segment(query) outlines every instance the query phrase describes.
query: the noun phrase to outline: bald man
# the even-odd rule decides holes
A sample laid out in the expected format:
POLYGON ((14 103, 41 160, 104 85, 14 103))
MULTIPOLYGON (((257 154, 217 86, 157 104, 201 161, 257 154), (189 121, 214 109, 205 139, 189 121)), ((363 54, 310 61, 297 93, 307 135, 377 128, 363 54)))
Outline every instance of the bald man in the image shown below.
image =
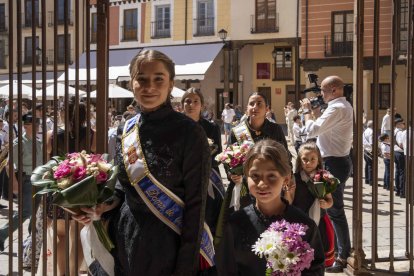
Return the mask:
POLYGON ((301 101, 302 109, 305 110, 305 129, 309 138, 317 138, 317 143, 322 155, 325 169, 329 171, 341 181, 338 187, 332 194, 334 201, 333 207, 327 210, 334 226, 336 237, 336 241, 338 257, 332 267, 326 268, 326 272, 339 273, 346 267, 347 259, 350 255, 351 246, 350 241, 349 229, 344 209, 343 195, 346 182, 350 174, 352 165, 349 155, 352 143, 353 127, 353 108, 344 96, 344 84, 341 78, 337 76, 329 76, 322 81, 321 86, 321 92, 324 100, 328 106, 322 115, 319 107, 312 110, 309 99, 305 99, 301 101))

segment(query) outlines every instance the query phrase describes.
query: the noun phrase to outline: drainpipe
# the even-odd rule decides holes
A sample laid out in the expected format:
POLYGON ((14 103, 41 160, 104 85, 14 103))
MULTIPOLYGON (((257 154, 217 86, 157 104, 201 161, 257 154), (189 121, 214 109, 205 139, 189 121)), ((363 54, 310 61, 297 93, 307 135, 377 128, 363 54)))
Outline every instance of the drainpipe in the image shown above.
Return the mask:
POLYGON ((300 67, 299 48, 299 22, 300 0, 297 0, 297 5, 296 24, 296 30, 295 49, 295 95, 296 101, 297 103, 300 98, 300 67))
POLYGON ((187 44, 187 40, 188 26, 188 0, 185 0, 185 31, 184 29, 185 35, 185 40, 184 44, 186 45, 187 44))
POLYGON ((305 59, 308 59, 308 11, 309 13, 308 2, 310 0, 306 0, 306 12, 305 16, 306 32, 306 44, 305 49, 306 47, 305 55, 305 59))

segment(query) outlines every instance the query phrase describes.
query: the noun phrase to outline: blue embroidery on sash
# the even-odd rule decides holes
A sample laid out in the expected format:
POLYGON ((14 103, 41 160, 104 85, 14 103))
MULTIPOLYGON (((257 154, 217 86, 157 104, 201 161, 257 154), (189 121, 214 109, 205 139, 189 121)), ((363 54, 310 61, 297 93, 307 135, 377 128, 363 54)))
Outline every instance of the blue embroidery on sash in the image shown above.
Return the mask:
POLYGON ((224 197, 225 192, 221 177, 215 169, 213 169, 215 168, 211 169, 210 178, 210 180, 213 186, 219 193, 221 197, 221 198, 225 198, 224 197))
POLYGON ((126 124, 127 125, 126 128, 126 133, 129 133, 135 125, 137 122, 137 120, 139 117, 138 113, 137 115, 127 121, 126 124))

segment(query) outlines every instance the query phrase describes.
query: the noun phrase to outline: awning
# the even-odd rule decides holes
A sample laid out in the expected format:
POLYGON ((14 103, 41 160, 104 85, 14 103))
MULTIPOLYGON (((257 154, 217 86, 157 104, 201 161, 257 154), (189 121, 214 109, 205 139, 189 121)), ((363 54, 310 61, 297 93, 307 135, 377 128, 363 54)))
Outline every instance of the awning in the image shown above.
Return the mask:
MULTIPOLYGON (((200 80, 204 79, 204 75, 222 48, 223 43, 215 43, 211 44, 195 44, 189 45, 167 46, 151 47, 117 50, 119 49, 113 49, 109 51, 109 66, 108 75, 110 84, 119 81, 125 81, 130 79, 129 74, 129 64, 133 57, 140 51, 144 49, 152 49, 160 51, 164 53, 175 62, 176 80, 186 80, 195 79, 200 80)), ((80 57, 79 66, 79 80, 81 84, 87 82, 86 73, 86 52, 80 57)), ((90 55, 91 68, 90 73, 91 82, 93 85, 96 81, 96 51, 92 51, 90 55)), ((75 66, 73 65, 69 68, 68 75, 69 84, 73 84, 75 80, 75 66)), ((59 77, 58 81, 65 81, 65 76, 64 74, 59 77)))

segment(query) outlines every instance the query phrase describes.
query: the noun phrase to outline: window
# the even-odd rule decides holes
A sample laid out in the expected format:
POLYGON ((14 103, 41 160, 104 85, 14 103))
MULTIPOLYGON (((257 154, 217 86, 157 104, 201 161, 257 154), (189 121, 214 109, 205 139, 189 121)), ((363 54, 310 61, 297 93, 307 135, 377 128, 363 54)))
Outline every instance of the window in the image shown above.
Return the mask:
POLYGON ((65 23, 65 5, 68 5, 68 9, 67 20, 68 24, 71 24, 71 11, 69 10, 71 6, 71 1, 69 0, 58 0, 57 19, 57 24, 62 25, 65 23))
MULTIPOLYGON (((32 65, 32 63, 34 59, 32 55, 32 38, 31 36, 29 37, 25 37, 24 56, 24 64, 27 65, 32 65)), ((39 46, 39 37, 36 37, 36 41, 35 43, 37 49, 39 46)), ((38 65, 40 62, 39 56, 38 58, 37 55, 35 60, 38 65)))
MULTIPOLYGON (((387 109, 390 105, 390 92, 391 88, 390 84, 379 84, 378 99, 379 109, 387 109)), ((373 103, 374 105, 373 99, 373 95, 374 87, 372 83, 371 86, 371 109, 373 109, 373 103)))
POLYGON ((0 68, 6 68, 5 60, 6 48, 5 42, 4 40, 0 40, 0 68))
POLYGON ((213 0, 199 0, 197 3, 197 15, 196 24, 195 24, 197 29, 196 31, 196 35, 214 35, 214 4, 213 0))
POLYGON ((22 24, 26 27, 32 27, 32 3, 34 4, 35 12, 35 20, 34 24, 38 26, 39 26, 39 0, 25 0, 25 5, 24 24, 22 24))
POLYGON ((6 20, 5 11, 5 4, 3 3, 4 4, 0 4, 0 32, 3 31, 7 31, 6 22, 7 18, 6 20))
POLYGON ((162 6, 156 6, 155 18, 155 22, 153 22, 153 37, 157 37, 159 38, 166 37, 170 37, 170 19, 171 21, 170 14, 170 6, 168 5, 164 5, 162 6))
POLYGON ((96 43, 97 39, 97 13, 92 13, 91 20, 91 43, 96 43))
POLYGON ((401 0, 400 4, 399 21, 399 26, 398 37, 399 35, 398 51, 407 51, 408 39, 408 0, 401 0))
POLYGON ((138 13, 137 9, 127 9, 129 10, 124 10, 124 23, 123 36, 123 40, 137 40, 137 21, 138 13))
POLYGON ((292 48, 280 48, 278 47, 274 49, 273 55, 275 55, 275 59, 274 70, 275 74, 274 76, 274 80, 291 80, 293 79, 292 74, 293 76, 292 67, 292 48))
POLYGON ((257 63, 257 79, 270 79, 270 63, 257 63))
POLYGON ((255 25, 253 25, 251 29, 252 33, 271 32, 277 32, 278 30, 277 18, 276 7, 276 0, 256 0, 255 25))
MULTIPOLYGON (((58 52, 57 56, 58 60, 57 59, 58 64, 62 64, 65 63, 65 35, 58 35, 58 52)), ((70 39, 71 39, 70 34, 68 34, 67 49, 69 52, 69 58, 68 63, 71 63, 71 54, 70 56, 71 51, 70 46, 71 44, 70 39)))
POLYGON ((338 12, 333 12, 332 17, 333 17, 332 28, 332 44, 331 42, 332 47, 331 51, 332 55, 343 56, 352 55, 353 45, 353 11, 342 11, 338 12))

